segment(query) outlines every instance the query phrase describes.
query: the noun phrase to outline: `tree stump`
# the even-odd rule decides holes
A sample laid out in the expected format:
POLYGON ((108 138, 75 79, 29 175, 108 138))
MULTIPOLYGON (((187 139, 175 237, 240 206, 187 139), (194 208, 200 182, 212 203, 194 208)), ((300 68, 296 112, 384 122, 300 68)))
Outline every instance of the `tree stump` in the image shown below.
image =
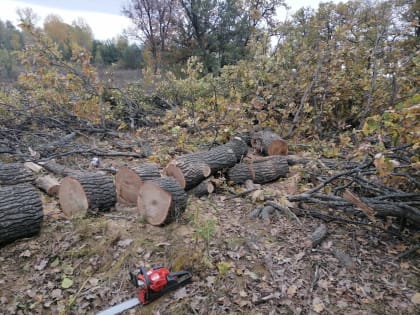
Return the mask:
POLYGON ((43 219, 43 212, 41 200, 39 194, 33 186, 27 183, 17 185, 0 187, 0 245, 6 244, 18 239, 36 235, 40 232, 43 219))
POLYGON ((264 131, 259 131, 254 133, 251 139, 251 146, 258 152, 268 156, 275 155, 288 155, 288 146, 286 141, 282 139, 279 135, 271 131, 267 130, 262 130, 264 131))
POLYGON ((228 178, 236 184, 241 184, 246 182, 246 180, 251 180, 257 184, 262 184, 270 182, 276 180, 281 177, 286 177, 289 170, 287 160, 285 157, 279 156, 272 156, 260 160, 256 160, 250 163, 243 163, 237 164, 232 168, 228 170, 228 178))
POLYGON ((140 185, 137 203, 137 207, 139 212, 145 219, 149 223, 153 225, 160 226, 171 222, 177 219, 185 211, 187 203, 187 195, 181 187, 176 179, 171 177, 166 177, 144 182, 140 185))
POLYGON ((155 179, 161 177, 158 165, 153 163, 146 163, 132 167, 123 167, 118 170, 116 174, 115 181, 117 196, 118 201, 130 205, 136 205, 137 203, 138 191, 140 186, 143 181, 155 179))
POLYGON ((35 179, 32 173, 24 167, 24 165, 20 163, 0 163, 0 185, 14 185, 24 183, 32 183, 35 179))
POLYGON ((116 190, 112 178, 103 174, 97 173, 86 173, 76 176, 69 176, 64 178, 61 182, 59 193, 59 202, 62 210, 69 218, 83 216, 87 213, 87 210, 92 210, 107 211, 115 205, 116 201, 116 190))

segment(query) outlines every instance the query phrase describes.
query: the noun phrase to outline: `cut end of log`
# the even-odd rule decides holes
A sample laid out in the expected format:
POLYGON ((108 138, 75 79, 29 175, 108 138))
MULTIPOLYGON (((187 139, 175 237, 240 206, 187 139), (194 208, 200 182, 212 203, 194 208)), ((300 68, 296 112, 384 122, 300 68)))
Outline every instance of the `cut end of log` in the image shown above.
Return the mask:
POLYGON ((87 211, 89 206, 87 197, 85 192, 82 186, 76 178, 70 177, 65 177, 62 181, 60 186, 59 193, 59 201, 61 208, 65 215, 71 218, 85 215, 87 211))
POLYGON ((139 175, 133 170, 128 167, 123 167, 118 170, 116 174, 115 181, 117 196, 118 201, 126 204, 135 205, 137 204, 138 191, 142 181, 139 175))
POLYGON ((181 169, 179 168, 174 164, 169 164, 165 169, 165 171, 166 175, 174 178, 177 180, 182 189, 185 189, 186 185, 186 180, 181 169))
POLYGON ((168 217, 168 213, 171 209, 172 197, 171 193, 168 192, 163 189, 157 184, 151 181, 147 181, 142 184, 138 194, 137 205, 140 215, 144 217, 147 222, 153 225, 162 225, 168 217))
POLYGON ((288 153, 288 145, 286 141, 282 140, 275 140, 268 146, 267 151, 268 155, 287 155, 288 153))

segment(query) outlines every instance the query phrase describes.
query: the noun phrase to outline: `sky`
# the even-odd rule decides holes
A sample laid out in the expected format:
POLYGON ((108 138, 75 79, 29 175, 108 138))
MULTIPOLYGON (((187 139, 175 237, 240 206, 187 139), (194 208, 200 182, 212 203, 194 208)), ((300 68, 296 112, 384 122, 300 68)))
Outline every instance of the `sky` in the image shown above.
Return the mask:
MULTIPOLYGON (((41 27, 45 17, 50 14, 55 14, 60 16, 66 23, 70 24, 80 17, 84 19, 92 29, 95 39, 102 40, 112 39, 122 34, 124 29, 126 29, 130 26, 130 22, 128 18, 122 16, 121 12, 123 5, 128 3, 130 0, 0 0, 0 19, 4 21, 8 20, 17 25, 18 20, 17 9, 31 7, 40 18, 39 25, 41 27)), ((302 7, 308 7, 317 8, 320 2, 327 2, 319 0, 286 0, 287 4, 292 7, 292 10, 296 10, 302 7)), ((287 12, 282 8, 280 16, 285 17, 287 12)))

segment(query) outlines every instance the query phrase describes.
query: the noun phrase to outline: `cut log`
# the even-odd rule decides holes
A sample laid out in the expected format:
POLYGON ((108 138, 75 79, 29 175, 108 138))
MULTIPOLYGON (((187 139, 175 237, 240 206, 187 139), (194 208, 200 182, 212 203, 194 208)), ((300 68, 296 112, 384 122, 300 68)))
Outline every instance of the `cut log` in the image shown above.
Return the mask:
POLYGON ((61 183, 59 191, 59 202, 62 210, 69 218, 84 216, 87 212, 87 210, 92 210, 107 211, 115 205, 116 201, 116 190, 112 178, 103 174, 97 173, 86 173, 75 176, 69 176, 64 178, 61 183))
POLYGON ((207 151, 202 151, 177 157, 175 160, 171 161, 165 169, 166 175, 177 179, 182 188, 189 190, 197 185, 210 175, 222 170, 233 166, 247 154, 248 148, 247 144, 240 137, 236 137, 224 145, 217 146, 207 151))
POLYGON ((257 184, 262 184, 274 181, 281 177, 286 177, 289 170, 287 160, 285 157, 279 156, 271 156, 273 157, 265 158, 260 160, 256 160, 250 163, 243 163, 237 164, 232 168, 228 170, 228 178, 236 184, 241 184, 246 182, 246 180, 251 180, 257 184))
POLYGON ((197 161, 190 162, 184 158, 179 160, 174 160, 165 168, 165 172, 167 176, 174 177, 179 183, 182 188, 187 190, 192 188, 196 186, 211 174, 211 169, 206 163, 197 161))
POLYGON ((187 195, 181 187, 176 179, 172 177, 166 177, 144 182, 140 185, 138 197, 137 206, 139 212, 145 219, 150 224, 158 226, 170 223, 180 217, 183 212, 185 211, 187 203, 187 195))
POLYGON ((59 191, 60 185, 59 181, 54 177, 50 175, 45 175, 47 176, 42 176, 37 178, 35 181, 35 185, 43 191, 47 193, 48 195, 56 197, 57 196, 59 191))
POLYGON ((210 179, 209 179, 202 181, 202 182, 193 188, 187 191, 188 194, 191 194, 197 197, 208 195, 214 192, 215 188, 213 184, 210 179))
POLYGON ((271 131, 266 130, 255 132, 252 136, 251 141, 251 145, 256 151, 265 155, 288 155, 288 146, 286 141, 282 139, 279 135, 271 131))
POLYGON ((143 181, 155 179, 161 177, 158 165, 154 163, 146 163, 132 167, 123 167, 118 170, 116 174, 115 181, 117 196, 118 201, 130 205, 136 205, 137 203, 138 191, 140 186, 143 181))
POLYGON ((32 183, 35 179, 32 173, 25 168, 22 163, 0 163, 0 185, 14 185, 24 183, 32 183))
POLYGON ((0 245, 6 244, 18 239, 36 235, 40 232, 43 218, 43 212, 41 200, 39 194, 33 186, 27 183, 17 185, 0 187, 0 245))
POLYGON ((240 137, 238 136, 237 136, 225 144, 220 146, 231 150, 235 153, 236 157, 238 163, 240 161, 247 155, 248 151, 248 147, 247 142, 240 137))

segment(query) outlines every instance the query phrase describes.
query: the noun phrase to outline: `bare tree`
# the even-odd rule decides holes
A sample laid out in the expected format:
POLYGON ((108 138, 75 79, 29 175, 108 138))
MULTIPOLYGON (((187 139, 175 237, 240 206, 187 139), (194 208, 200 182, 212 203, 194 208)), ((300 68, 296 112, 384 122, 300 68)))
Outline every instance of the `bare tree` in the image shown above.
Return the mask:
POLYGON ((167 43, 172 31, 172 29, 174 22, 174 15, 176 0, 131 0, 128 5, 124 7, 122 13, 126 16, 131 19, 135 27, 133 32, 136 37, 144 42, 146 47, 150 50, 153 60, 154 72, 156 73, 161 64, 162 53, 166 50, 167 43))

